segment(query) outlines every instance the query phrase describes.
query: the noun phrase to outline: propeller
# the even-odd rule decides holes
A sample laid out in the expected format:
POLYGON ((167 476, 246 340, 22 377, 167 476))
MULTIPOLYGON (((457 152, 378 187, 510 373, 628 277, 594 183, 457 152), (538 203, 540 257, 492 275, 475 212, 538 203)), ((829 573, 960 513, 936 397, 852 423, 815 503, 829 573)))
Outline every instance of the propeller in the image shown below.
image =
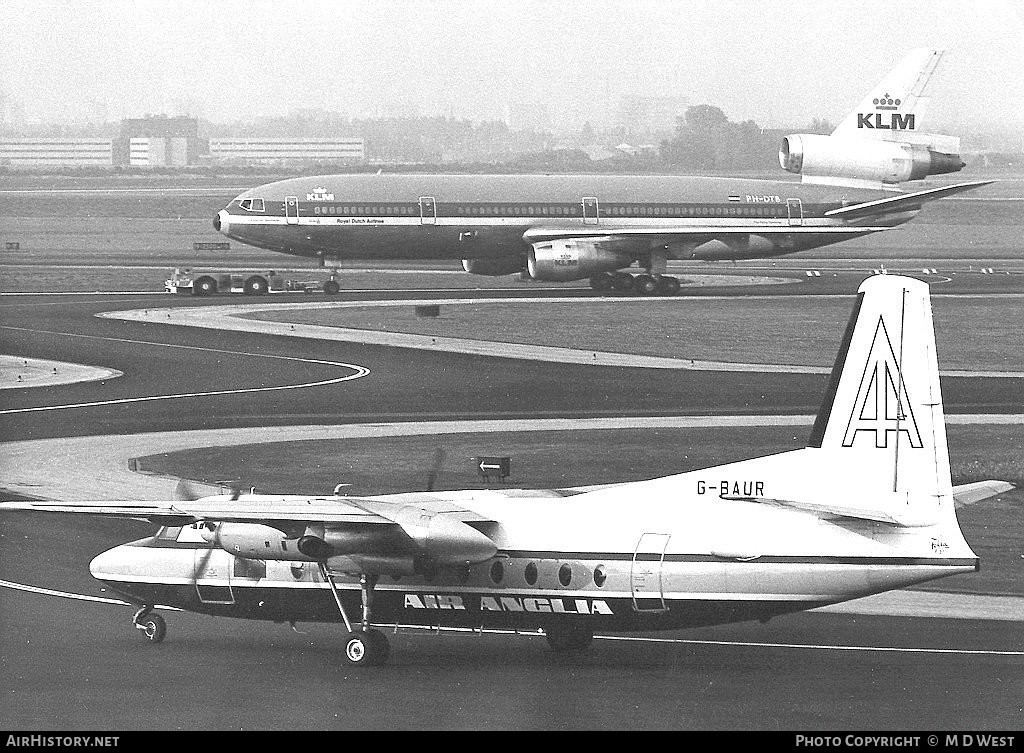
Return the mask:
POLYGON ((438 476, 441 470, 446 454, 443 448, 439 446, 434 451, 433 461, 431 468, 427 476, 426 491, 432 492, 438 476))
MULTIPOLYGON (((214 495, 222 492, 224 488, 207 484, 190 479, 184 478, 180 478, 174 490, 174 496, 177 501, 196 501, 205 497, 214 495)), ((235 483, 232 491, 238 491, 240 487, 235 483)))

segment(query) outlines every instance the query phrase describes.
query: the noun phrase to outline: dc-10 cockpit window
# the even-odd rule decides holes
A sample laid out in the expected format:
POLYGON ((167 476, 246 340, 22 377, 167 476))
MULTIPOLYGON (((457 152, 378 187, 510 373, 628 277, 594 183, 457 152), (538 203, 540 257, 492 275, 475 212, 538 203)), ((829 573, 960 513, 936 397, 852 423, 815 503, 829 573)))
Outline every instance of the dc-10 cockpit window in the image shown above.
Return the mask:
POLYGON ((265 204, 263 198, 254 198, 252 199, 244 199, 239 204, 240 208, 246 211, 250 211, 265 212, 265 204))

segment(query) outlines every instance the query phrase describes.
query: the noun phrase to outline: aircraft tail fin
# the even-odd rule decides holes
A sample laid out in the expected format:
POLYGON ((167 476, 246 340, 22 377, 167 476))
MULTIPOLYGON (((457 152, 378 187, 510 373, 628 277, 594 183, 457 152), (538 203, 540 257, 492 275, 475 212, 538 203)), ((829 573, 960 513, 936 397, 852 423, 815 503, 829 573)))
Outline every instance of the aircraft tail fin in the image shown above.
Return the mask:
POLYGON ((909 52, 903 59, 860 103, 833 131, 832 136, 852 136, 877 139, 907 141, 907 133, 920 133, 922 122, 930 100, 924 94, 944 54, 944 49, 917 48, 909 52))
POLYGON ((837 476, 855 481, 856 496, 864 500, 903 500, 906 509, 888 511, 896 518, 937 521, 953 511, 953 496, 928 284, 909 277, 879 275, 862 283, 808 446, 820 450, 821 469, 832 469, 837 476))

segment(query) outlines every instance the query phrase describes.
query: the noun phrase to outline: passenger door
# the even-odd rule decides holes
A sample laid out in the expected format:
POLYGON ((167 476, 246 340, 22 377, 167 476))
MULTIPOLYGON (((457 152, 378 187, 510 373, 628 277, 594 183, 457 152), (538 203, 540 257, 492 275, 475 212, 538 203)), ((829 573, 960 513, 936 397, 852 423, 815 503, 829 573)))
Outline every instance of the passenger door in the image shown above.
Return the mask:
POLYGON ((582 197, 583 215, 583 224, 599 224, 599 203, 597 197, 582 197))
POLYGON ((664 557, 670 534, 658 533, 644 533, 639 540, 633 556, 631 571, 631 589, 634 609, 639 612, 663 612, 667 610, 663 596, 662 573, 664 557))
POLYGON ((420 197, 419 201, 421 221, 421 225, 432 225, 436 224, 436 205, 433 197, 420 197))
POLYGON ((195 548, 194 553, 194 573, 196 588, 200 601, 204 603, 229 604, 234 603, 230 574, 234 556, 219 548, 195 548))
POLYGON ((801 226, 803 218, 802 207, 802 203, 800 199, 794 199, 787 199, 787 206, 790 226, 801 226))
POLYGON ((298 196, 289 196, 285 198, 285 210, 286 224, 291 225, 298 225, 298 196))

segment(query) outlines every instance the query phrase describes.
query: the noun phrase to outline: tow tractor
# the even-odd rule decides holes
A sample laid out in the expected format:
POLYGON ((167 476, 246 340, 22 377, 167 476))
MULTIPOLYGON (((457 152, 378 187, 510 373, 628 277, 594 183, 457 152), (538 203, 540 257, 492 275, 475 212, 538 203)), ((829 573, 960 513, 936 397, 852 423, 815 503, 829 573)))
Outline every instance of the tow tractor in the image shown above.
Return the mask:
POLYGON ((165 292, 177 294, 189 294, 197 296, 238 293, 248 295, 259 295, 301 292, 309 294, 321 290, 330 296, 339 293, 340 287, 335 274, 331 273, 327 280, 300 280, 288 279, 275 271, 259 272, 237 272, 197 271, 187 268, 176 268, 165 282, 165 292))

